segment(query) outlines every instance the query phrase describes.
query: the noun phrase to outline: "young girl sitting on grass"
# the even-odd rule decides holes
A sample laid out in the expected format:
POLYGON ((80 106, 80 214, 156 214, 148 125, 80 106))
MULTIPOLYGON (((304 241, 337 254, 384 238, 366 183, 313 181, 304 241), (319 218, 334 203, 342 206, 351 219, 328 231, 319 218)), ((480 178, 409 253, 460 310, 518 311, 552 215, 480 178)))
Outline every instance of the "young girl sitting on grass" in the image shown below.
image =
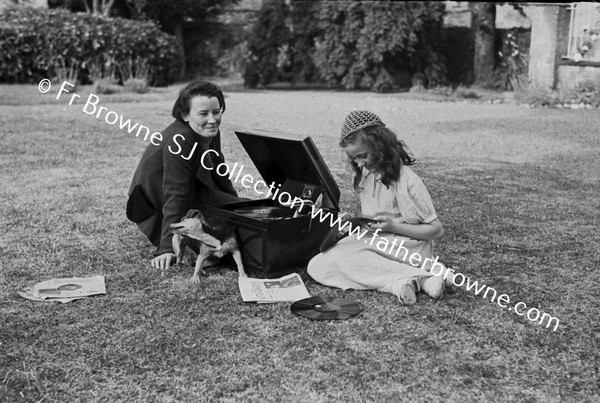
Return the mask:
POLYGON ((438 298, 442 295, 445 284, 443 275, 435 276, 428 272, 434 259, 433 252, 434 241, 442 236, 443 230, 426 187, 410 167, 415 161, 392 131, 387 128, 377 115, 368 111, 353 111, 347 116, 343 125, 339 144, 347 155, 354 174, 354 190, 360 194, 361 215, 378 221, 369 225, 369 230, 375 231, 360 239, 355 235, 347 236, 329 249, 313 258, 308 264, 308 273, 317 281, 325 285, 345 289, 373 289, 394 294, 402 304, 408 305, 416 303, 416 293, 422 290, 431 297, 438 298), (397 249, 389 248, 388 245, 397 245, 397 249), (430 265, 423 264, 428 257, 430 265))

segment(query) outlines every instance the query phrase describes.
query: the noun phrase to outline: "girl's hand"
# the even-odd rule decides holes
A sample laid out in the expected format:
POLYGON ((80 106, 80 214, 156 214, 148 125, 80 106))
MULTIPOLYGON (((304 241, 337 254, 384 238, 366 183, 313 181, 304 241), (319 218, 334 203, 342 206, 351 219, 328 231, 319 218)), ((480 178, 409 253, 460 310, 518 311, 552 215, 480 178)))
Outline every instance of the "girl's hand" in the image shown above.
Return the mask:
POLYGON ((403 220, 397 221, 395 222, 388 218, 380 216, 373 218, 379 222, 371 224, 370 229, 375 230, 380 229, 385 232, 388 232, 410 238, 421 240, 435 240, 440 238, 443 234, 443 228, 441 222, 437 218, 429 223, 411 224, 407 223, 403 220))
POLYGON ((154 258, 151 262, 152 267, 163 270, 165 270, 169 268, 171 263, 176 257, 177 256, 173 253, 164 253, 154 258))
POLYGON ((391 230, 394 228, 394 223, 392 219, 388 217, 381 216, 377 216, 373 218, 378 222, 374 222, 370 224, 369 228, 373 230, 381 229, 382 231, 387 232, 395 232, 391 230))

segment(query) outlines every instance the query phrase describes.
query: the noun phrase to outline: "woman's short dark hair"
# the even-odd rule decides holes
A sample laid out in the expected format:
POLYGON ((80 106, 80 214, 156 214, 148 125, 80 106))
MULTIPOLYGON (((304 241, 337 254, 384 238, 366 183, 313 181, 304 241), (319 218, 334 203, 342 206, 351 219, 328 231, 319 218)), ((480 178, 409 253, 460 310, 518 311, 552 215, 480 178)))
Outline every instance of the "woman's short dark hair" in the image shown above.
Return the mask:
POLYGON ((172 110, 172 116, 176 119, 183 122, 183 115, 188 115, 190 111, 192 97, 197 96, 215 97, 218 99, 222 112, 224 112, 226 107, 223 93, 219 87, 212 83, 204 81, 192 81, 180 91, 172 110))

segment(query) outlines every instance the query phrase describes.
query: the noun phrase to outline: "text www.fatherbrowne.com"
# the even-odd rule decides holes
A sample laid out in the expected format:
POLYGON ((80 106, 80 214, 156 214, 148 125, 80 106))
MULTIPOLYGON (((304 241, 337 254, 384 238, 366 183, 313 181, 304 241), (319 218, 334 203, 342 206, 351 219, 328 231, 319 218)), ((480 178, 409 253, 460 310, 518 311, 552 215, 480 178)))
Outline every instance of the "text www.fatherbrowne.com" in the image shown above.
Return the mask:
POLYGON ((467 291, 473 291, 477 295, 482 294, 482 298, 487 299, 490 292, 490 302, 495 302, 502 308, 508 309, 520 316, 524 316, 530 321, 545 324, 548 329, 555 322, 553 331, 557 330, 559 323, 559 319, 534 308, 527 309, 527 305, 523 302, 518 302, 511 306, 510 297, 506 294, 497 295, 497 291, 493 288, 472 280, 461 273, 445 267, 442 263, 438 262, 439 257, 432 259, 423 259, 418 253, 414 253, 409 256, 409 251, 404 245, 404 239, 399 242, 395 239, 391 242, 387 239, 378 235, 381 230, 371 231, 360 226, 354 226, 348 221, 343 221, 341 217, 334 218, 331 212, 325 212, 312 206, 311 219, 318 218, 321 223, 328 220, 331 228, 337 226, 340 231, 348 230, 350 236, 354 236, 359 240, 371 233, 370 238, 362 240, 370 245, 374 244, 377 249, 408 262, 413 266, 418 266, 423 261, 420 269, 425 270, 426 266, 430 263, 429 273, 438 276, 443 275, 445 280, 450 274, 451 282, 458 287, 465 286, 467 291))

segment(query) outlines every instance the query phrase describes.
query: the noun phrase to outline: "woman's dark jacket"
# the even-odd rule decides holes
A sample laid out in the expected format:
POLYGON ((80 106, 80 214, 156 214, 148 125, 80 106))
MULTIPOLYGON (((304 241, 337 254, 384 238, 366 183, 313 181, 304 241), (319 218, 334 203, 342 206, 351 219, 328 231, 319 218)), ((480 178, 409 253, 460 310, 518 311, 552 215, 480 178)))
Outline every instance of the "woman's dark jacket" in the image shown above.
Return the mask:
MULTIPOLYGON (((202 210, 207 205, 237 201, 237 194, 227 176, 218 176, 215 170, 208 170, 201 165, 201 157, 208 148, 217 152, 208 152, 202 160, 205 166, 214 168, 224 162, 220 142, 220 133, 211 138, 202 137, 193 131, 186 123, 176 120, 162 132, 162 140, 159 145, 149 144, 146 149, 137 167, 130 186, 127 207, 127 217, 138 225, 140 229, 157 248, 154 254, 173 253, 172 235, 168 230, 169 225, 180 221, 190 208, 202 210), (196 142, 196 149, 191 153, 196 142)), ((159 143, 156 137, 153 143, 159 143)))

